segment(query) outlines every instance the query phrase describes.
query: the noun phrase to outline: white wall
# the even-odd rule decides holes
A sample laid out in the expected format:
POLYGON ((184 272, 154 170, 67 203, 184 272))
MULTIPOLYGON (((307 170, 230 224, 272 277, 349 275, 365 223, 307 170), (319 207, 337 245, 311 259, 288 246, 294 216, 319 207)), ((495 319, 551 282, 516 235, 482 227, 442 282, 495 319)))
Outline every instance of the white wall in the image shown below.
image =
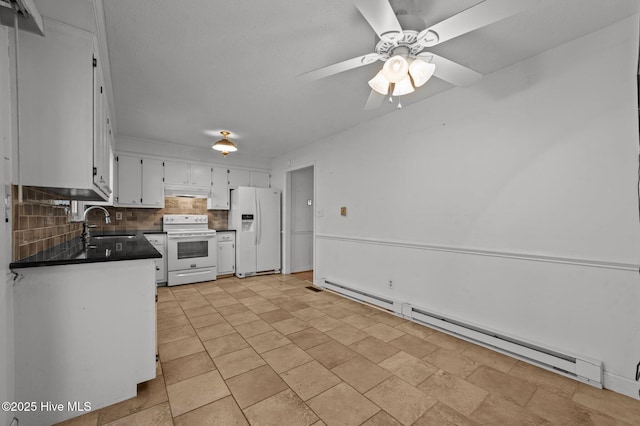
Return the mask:
MULTIPOLYGON (((12 401, 14 394, 14 377, 13 298, 12 280, 9 274, 8 266, 11 260, 11 224, 5 221, 4 203, 3 201, 2 222, 0 226, 0 401, 12 401)), ((9 38, 7 27, 0 26, 0 162, 1 166, 0 175, 0 190, 4 198, 6 186, 10 186, 11 168, 11 134, 12 124, 10 79, 9 38)), ((13 416, 0 410, 0 425, 7 425, 13 416)))
POLYGON ((638 213, 638 129, 636 87, 638 52, 638 16, 633 17, 487 76, 473 87, 452 89, 296 151, 272 162, 272 183, 284 189, 285 171, 302 164, 316 164, 316 212, 323 210, 323 217, 316 216, 316 280, 328 279, 484 326, 531 342, 604 361, 605 385, 637 397, 639 388, 633 378, 640 355, 640 326, 638 322, 640 233, 638 213), (339 215, 341 205, 349 208, 346 218, 339 215), (394 279, 394 289, 387 289, 388 279, 394 279), (390 150, 388 141, 393 140, 397 148, 390 150))

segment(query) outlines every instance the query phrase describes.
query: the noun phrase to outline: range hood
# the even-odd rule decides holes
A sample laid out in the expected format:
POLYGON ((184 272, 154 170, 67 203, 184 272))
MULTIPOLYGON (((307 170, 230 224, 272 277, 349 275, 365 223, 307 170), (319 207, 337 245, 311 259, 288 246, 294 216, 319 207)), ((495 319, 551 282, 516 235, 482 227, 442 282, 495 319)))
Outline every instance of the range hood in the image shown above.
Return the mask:
POLYGON ((43 19, 32 0, 0 0, 0 23, 5 26, 14 27, 14 16, 18 15, 18 25, 19 29, 42 36, 44 36, 44 32, 43 19))
POLYGON ((175 186, 165 185, 164 189, 165 197, 175 197, 198 198, 209 198, 211 195, 211 191, 209 187, 203 187, 181 186, 175 186))

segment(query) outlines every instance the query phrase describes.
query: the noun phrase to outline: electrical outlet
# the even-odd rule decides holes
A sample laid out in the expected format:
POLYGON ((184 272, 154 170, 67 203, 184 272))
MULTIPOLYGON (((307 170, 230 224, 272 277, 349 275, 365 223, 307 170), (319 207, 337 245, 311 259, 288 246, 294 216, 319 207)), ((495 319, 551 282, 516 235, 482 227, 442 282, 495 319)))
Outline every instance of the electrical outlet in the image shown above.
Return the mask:
POLYGON ((122 221, 122 212, 116 212, 116 220, 120 221, 121 219, 122 221))
POLYGON ((388 287, 389 289, 393 289, 394 287, 394 285, 393 280, 389 279, 391 280, 388 280, 388 287))

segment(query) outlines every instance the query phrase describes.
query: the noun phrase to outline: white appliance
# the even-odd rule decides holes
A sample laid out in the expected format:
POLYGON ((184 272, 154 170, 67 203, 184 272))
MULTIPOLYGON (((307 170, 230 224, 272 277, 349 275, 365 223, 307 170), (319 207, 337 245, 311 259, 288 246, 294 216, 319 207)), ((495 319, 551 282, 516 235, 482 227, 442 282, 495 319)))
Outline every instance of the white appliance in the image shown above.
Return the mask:
POLYGON ((280 213, 281 209, 280 192, 272 189, 249 187, 239 187, 231 190, 231 202, 229 214, 229 228, 236 230, 236 276, 242 278, 253 275, 268 273, 279 273, 281 268, 281 225, 280 213))
POLYGON ((206 281, 215 280, 217 275, 217 243, 215 230, 208 229, 208 215, 163 215, 163 229, 167 234, 167 248, 168 282, 169 286, 206 281))

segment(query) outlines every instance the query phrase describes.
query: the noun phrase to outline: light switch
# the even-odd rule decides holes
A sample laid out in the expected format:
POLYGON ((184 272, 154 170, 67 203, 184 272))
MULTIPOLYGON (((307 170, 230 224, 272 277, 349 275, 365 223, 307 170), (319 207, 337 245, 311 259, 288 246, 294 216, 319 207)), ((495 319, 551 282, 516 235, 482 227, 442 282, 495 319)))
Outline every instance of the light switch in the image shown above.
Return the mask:
POLYGON ((342 207, 341 206, 340 211, 341 216, 346 216, 347 214, 347 209, 346 207, 342 207))
POLYGON ((313 200, 309 199, 307 201, 307 206, 311 206, 312 205, 312 201, 313 200))
POLYGON ((116 220, 122 220, 122 212, 116 212, 116 220))

